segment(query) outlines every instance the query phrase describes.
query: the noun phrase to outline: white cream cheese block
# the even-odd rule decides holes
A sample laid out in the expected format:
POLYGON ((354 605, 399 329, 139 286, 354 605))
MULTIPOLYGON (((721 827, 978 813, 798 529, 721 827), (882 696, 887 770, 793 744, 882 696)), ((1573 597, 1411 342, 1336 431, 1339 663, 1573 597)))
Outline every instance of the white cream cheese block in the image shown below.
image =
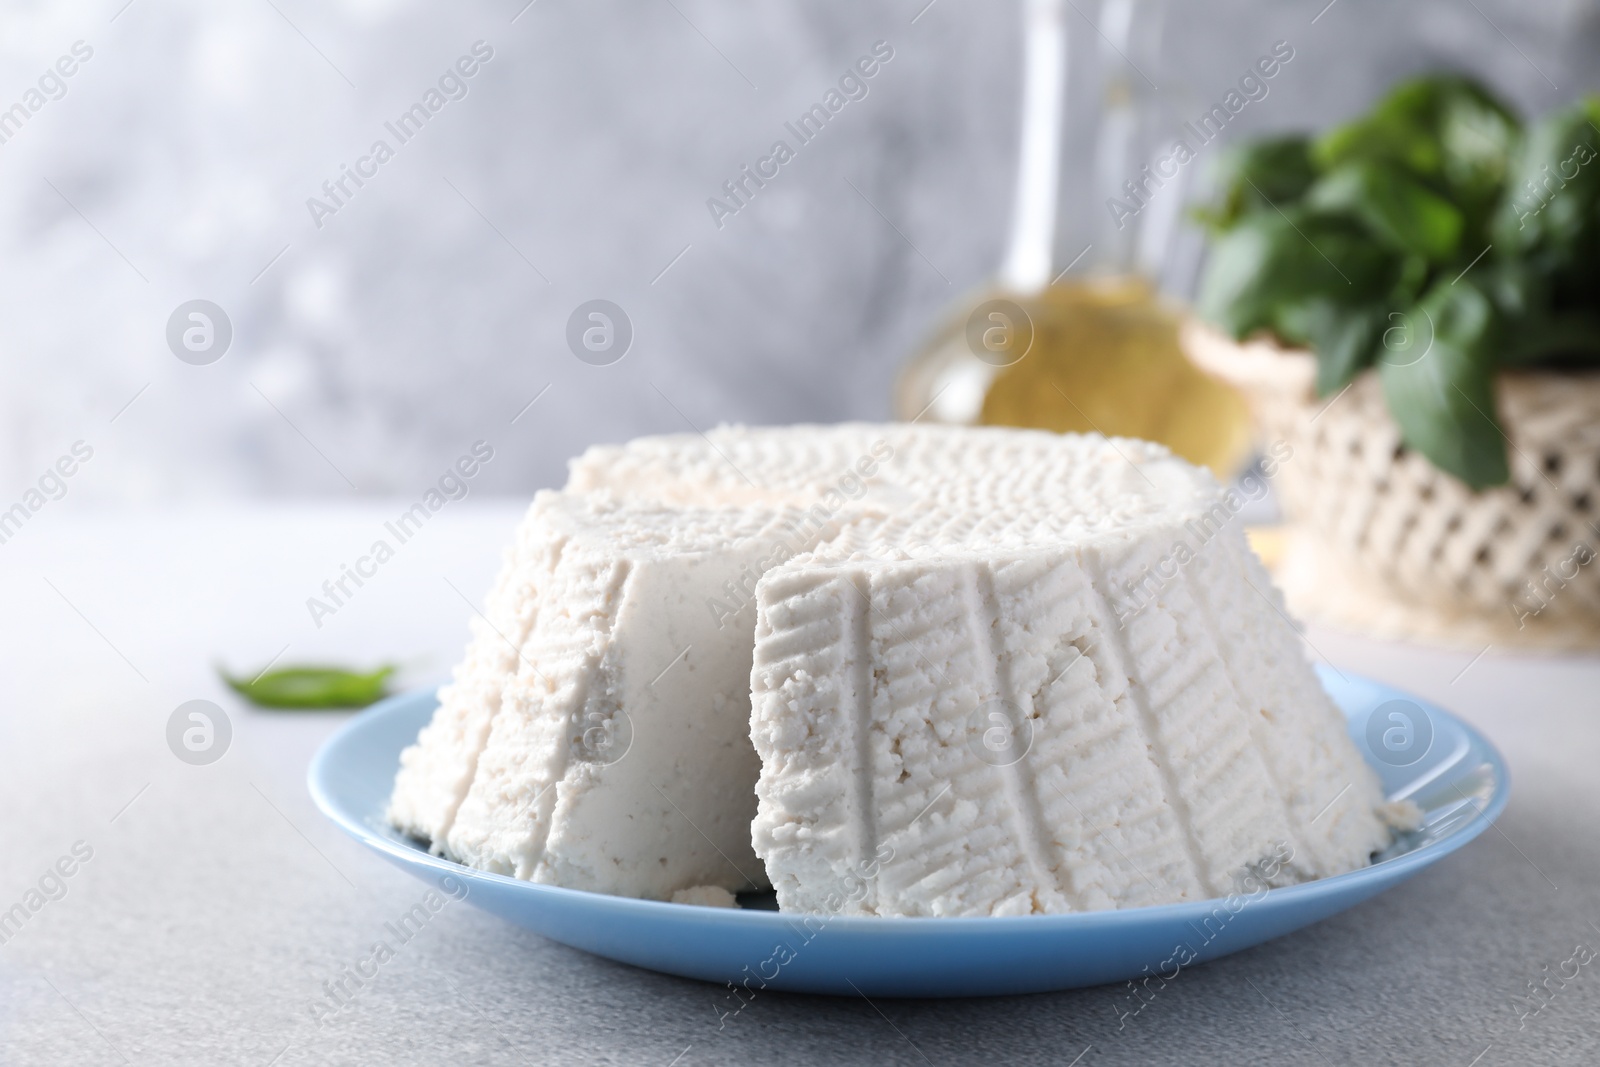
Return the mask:
POLYGON ((770 508, 704 510, 625 505, 604 494, 542 493, 523 522, 512 557, 453 682, 442 689, 435 718, 403 756, 390 807, 390 821, 460 863, 517 877, 596 891, 665 899, 684 887, 713 886, 735 891, 767 885, 749 839, 758 764, 749 739, 749 675, 755 610, 714 615, 705 608, 732 572, 770 566, 785 552, 777 528, 792 515, 770 508))
POLYGON ((1345 734, 1343 718, 1324 695, 1238 531, 1220 531, 1142 610, 1127 611, 1122 585, 1191 534, 1175 524, 1138 535, 1098 534, 1060 547, 910 554, 883 547, 829 563, 815 557, 778 567, 760 583, 753 676, 753 736, 762 764, 754 839, 783 909, 886 915, 1006 915, 1127 907, 1224 896, 1253 868, 1282 857, 1272 884, 1302 881, 1363 866, 1390 838, 1376 781, 1345 734), (842 889, 865 880, 865 894, 842 889))
POLYGON ((1376 780, 1350 743, 1220 490, 1208 476, 1149 443, 1028 431, 852 424, 834 427, 719 430, 594 448, 574 461, 567 489, 535 499, 434 720, 405 754, 389 812, 394 823, 445 855, 476 867, 577 888, 670 900, 773 884, 786 910, 898 915, 981 915, 1123 907, 1220 895, 1247 865, 1289 852, 1279 883, 1360 867, 1390 834, 1376 780))

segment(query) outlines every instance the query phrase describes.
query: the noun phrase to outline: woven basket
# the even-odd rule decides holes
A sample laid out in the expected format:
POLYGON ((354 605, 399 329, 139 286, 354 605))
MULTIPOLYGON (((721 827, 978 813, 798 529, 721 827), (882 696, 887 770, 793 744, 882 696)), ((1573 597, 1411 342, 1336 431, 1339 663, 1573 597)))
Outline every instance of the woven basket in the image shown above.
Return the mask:
POLYGON ((1374 634, 1480 649, 1487 645, 1573 650, 1600 647, 1600 373, 1506 373, 1497 382, 1498 412, 1509 442, 1510 484, 1475 493, 1402 443, 1374 372, 1363 372, 1345 392, 1325 401, 1314 396, 1315 360, 1310 352, 1283 348, 1268 340, 1236 341, 1193 319, 1183 329, 1183 345, 1193 361, 1245 393, 1265 443, 1282 457, 1271 480, 1290 526, 1289 546, 1278 576, 1292 607, 1303 615, 1374 634))

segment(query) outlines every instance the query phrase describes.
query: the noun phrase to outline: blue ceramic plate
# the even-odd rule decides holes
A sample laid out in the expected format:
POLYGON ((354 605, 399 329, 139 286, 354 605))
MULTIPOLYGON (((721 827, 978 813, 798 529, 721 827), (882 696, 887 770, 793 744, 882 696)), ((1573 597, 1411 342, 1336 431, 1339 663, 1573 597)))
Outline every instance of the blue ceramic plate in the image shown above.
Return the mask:
MULTIPOLYGON (((452 875, 467 887, 467 900, 490 913, 576 948, 652 970, 750 988, 872 996, 972 996, 1035 992, 1114 982, 1219 957, 1298 929, 1365 901, 1463 846, 1487 828, 1508 802, 1508 777, 1502 757, 1483 736, 1450 714, 1374 681, 1324 670, 1321 680, 1348 717, 1350 733, 1393 797, 1412 798, 1426 813, 1425 827, 1400 839, 1370 867, 1316 882, 1199 903, 1047 916, 945 919, 807 918, 752 906, 724 909, 648 901, 559 888, 476 871, 436 857, 386 825, 383 814, 401 752, 431 715, 436 703, 431 690, 393 697, 356 716, 323 746, 309 768, 309 789, 320 810, 356 839, 427 883, 452 875)), ((741 1002, 730 992, 729 1011, 741 1002)))

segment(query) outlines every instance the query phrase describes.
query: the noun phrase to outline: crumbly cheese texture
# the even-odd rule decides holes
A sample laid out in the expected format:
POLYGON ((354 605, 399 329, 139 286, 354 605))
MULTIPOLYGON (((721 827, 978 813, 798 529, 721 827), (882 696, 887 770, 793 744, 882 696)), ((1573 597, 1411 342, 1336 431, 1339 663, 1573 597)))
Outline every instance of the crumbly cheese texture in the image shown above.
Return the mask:
POLYGON ((886 915, 983 915, 1104 909, 1222 896, 1268 860, 1275 885, 1362 867, 1391 835, 1380 790, 1310 668, 1268 578, 1246 545, 1231 502, 1208 476, 1150 443, 1014 430, 850 424, 842 426, 719 430, 595 448, 573 462, 567 489, 535 499, 433 721, 404 755, 389 813, 395 824, 459 862, 524 878, 605 892, 679 900, 773 885, 783 910, 886 915))
POLYGON ((767 507, 715 510, 623 504, 608 494, 542 493, 534 502, 471 645, 431 722, 403 754, 389 811, 392 823, 459 863, 516 877, 602 892, 665 899, 681 888, 712 885, 733 892, 767 885, 749 835, 759 765, 749 739, 749 675, 755 610, 712 614, 704 603, 721 589, 727 570, 771 566, 772 529, 790 515, 767 507))

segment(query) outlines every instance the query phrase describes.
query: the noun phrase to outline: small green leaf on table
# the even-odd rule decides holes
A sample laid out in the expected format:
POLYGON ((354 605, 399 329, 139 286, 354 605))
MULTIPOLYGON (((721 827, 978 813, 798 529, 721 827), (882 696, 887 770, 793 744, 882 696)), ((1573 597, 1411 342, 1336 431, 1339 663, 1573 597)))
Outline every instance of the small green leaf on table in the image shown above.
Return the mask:
POLYGON ((218 673, 228 686, 251 703, 263 707, 285 709, 329 709, 366 707, 387 695, 387 682, 397 669, 391 665, 386 665, 367 673, 329 666, 293 666, 270 670, 252 678, 236 678, 220 667, 218 673))

